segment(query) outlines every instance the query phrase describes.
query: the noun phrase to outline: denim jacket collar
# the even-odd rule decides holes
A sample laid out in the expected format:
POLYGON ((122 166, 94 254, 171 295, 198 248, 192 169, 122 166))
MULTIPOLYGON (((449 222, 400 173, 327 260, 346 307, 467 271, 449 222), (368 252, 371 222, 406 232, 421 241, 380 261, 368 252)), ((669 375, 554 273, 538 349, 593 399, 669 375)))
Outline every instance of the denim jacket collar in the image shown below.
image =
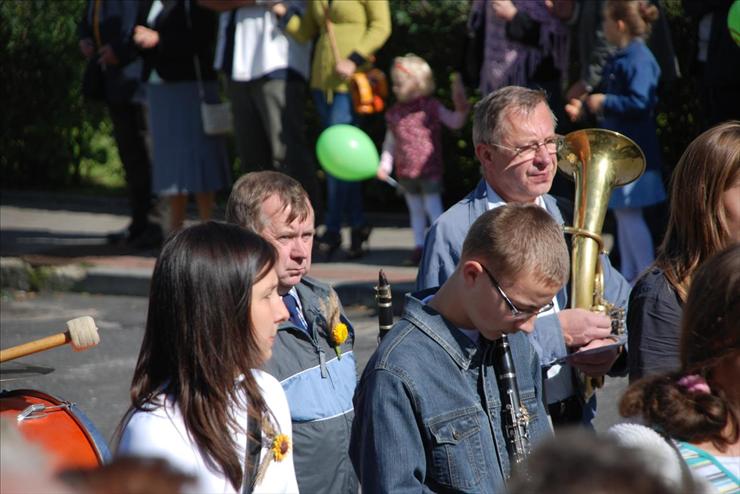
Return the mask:
MULTIPOLYGON (((421 302, 425 298, 437 292, 438 288, 433 288, 406 295, 406 303, 403 317, 442 347, 459 367, 465 370, 469 369, 476 355, 482 350, 471 340, 431 307, 421 302), (423 318, 422 313, 426 314, 423 318)), ((481 336, 481 344, 485 345, 486 340, 481 336)))

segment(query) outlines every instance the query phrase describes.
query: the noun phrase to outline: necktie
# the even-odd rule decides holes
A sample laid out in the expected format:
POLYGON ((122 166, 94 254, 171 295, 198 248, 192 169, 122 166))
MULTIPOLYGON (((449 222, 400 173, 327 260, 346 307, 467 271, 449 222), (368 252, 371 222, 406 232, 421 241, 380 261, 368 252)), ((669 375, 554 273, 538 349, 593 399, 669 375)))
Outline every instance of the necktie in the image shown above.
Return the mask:
POLYGON ((301 329, 305 330, 307 329, 300 316, 298 307, 296 299, 290 294, 287 294, 282 297, 285 305, 288 311, 290 316, 289 321, 295 326, 301 329))
POLYGON ((230 12, 226 29, 224 50, 222 62, 222 71, 228 78, 232 78, 233 74, 233 64, 236 30, 236 23, 235 19, 236 15, 236 8, 230 12))

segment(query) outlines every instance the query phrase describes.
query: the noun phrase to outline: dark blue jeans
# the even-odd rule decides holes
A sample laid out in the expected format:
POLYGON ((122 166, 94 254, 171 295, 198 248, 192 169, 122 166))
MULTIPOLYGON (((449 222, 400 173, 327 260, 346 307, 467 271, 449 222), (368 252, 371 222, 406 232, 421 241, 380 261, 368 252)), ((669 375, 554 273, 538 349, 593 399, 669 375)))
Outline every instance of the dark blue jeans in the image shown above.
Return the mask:
MULTIPOLYGON (((344 181, 327 174, 327 209, 325 217, 326 232, 339 233, 342 222, 344 212, 351 228, 358 228, 366 225, 362 204, 362 183, 344 181)), ((324 92, 319 90, 311 90, 321 123, 324 128, 337 124, 355 124, 355 118, 352 108, 351 97, 349 93, 334 93, 332 103, 328 103, 324 92)))

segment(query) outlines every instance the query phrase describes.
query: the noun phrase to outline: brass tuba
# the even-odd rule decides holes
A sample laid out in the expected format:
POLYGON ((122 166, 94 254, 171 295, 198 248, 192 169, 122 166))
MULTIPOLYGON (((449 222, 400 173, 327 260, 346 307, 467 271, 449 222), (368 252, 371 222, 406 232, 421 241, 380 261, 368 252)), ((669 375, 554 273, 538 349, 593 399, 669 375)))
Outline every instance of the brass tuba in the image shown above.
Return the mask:
MULTIPOLYGON (((624 333, 624 310, 608 302, 604 297, 603 270, 598 256, 605 251, 601 233, 611 193, 615 187, 626 185, 636 180, 644 173, 646 162, 643 152, 635 142, 620 133, 602 129, 585 129, 572 132, 566 135, 559 154, 558 168, 575 182, 575 200, 572 227, 566 227, 564 232, 572 234, 571 289, 571 307, 603 312, 612 318, 612 334, 624 333)), ((580 376, 583 397, 588 400, 596 388, 603 386, 603 376, 596 378, 580 376)))

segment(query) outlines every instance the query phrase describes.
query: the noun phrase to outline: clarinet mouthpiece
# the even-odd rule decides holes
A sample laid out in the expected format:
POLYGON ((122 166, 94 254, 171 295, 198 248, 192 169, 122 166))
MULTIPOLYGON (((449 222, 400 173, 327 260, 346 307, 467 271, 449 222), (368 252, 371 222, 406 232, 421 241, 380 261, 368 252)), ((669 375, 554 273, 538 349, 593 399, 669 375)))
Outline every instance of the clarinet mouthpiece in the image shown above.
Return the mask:
POLYGON ((378 312, 379 332, 379 339, 383 338, 393 326, 393 313, 392 302, 391 287, 383 270, 380 268, 378 278, 378 286, 375 287, 376 297, 375 295, 378 312))
POLYGON ((389 284, 386 276, 382 268, 379 270, 378 281, 378 285, 379 287, 386 286, 389 284))

